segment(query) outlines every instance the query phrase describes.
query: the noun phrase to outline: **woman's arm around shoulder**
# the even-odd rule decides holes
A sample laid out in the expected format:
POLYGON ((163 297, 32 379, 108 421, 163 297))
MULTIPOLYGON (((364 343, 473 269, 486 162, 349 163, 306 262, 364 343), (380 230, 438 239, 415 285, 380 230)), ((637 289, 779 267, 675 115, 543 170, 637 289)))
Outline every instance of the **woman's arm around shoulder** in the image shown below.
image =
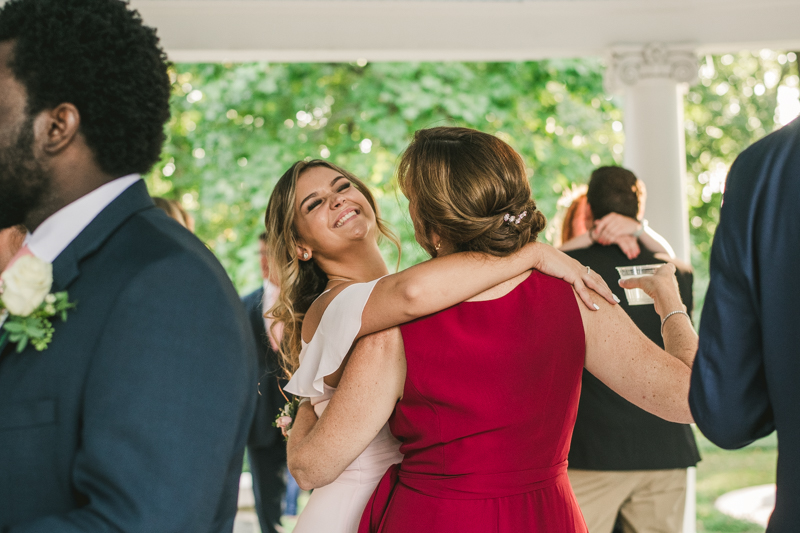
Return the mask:
MULTIPOLYGON (((601 313, 587 313, 580 305, 586 338, 586 353, 585 368, 618 394, 639 407, 668 421, 679 423, 693 423, 688 401, 691 368, 697 348, 697 337, 690 322, 686 316, 671 315, 664 324, 665 352, 647 338, 620 307, 612 307, 601 302, 601 313)), ((686 311, 676 290, 675 296, 662 300, 662 307, 655 310, 662 318, 673 311, 686 311)), ((674 279, 674 265, 667 265, 659 270, 660 275, 674 279)))
POLYGON ((406 372, 406 365, 402 337, 397 327, 364 337, 355 345, 335 393, 318 421, 309 401, 301 405, 291 432, 287 448, 289 469, 302 489, 312 489, 327 485, 336 479, 367 447, 386 423, 402 395, 406 372))
POLYGON ((598 294, 614 305, 614 296, 601 277, 578 262, 552 247, 542 243, 529 243, 514 255, 501 258, 473 252, 461 252, 430 260, 395 274, 384 277, 377 283, 363 311, 360 336, 391 327, 437 312, 469 299, 532 268, 551 276, 565 280, 574 287, 584 305, 593 310, 598 308, 593 300, 598 294))

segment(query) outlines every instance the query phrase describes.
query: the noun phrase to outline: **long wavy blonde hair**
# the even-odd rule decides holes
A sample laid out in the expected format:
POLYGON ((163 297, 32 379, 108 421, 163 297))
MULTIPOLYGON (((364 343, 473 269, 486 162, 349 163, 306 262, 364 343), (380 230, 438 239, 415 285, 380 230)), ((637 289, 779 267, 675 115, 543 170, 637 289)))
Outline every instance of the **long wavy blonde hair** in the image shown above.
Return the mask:
POLYGON ((278 322, 283 324, 282 340, 280 345, 281 365, 289 378, 299 365, 303 319, 310 306, 325 289, 328 279, 327 274, 313 261, 300 261, 297 255, 298 239, 295 223, 296 185, 299 178, 306 170, 316 167, 326 167, 339 173, 350 181, 355 188, 364 195, 375 213, 379 238, 386 238, 400 250, 400 243, 381 218, 374 198, 366 185, 351 173, 324 160, 297 161, 279 179, 270 197, 265 219, 270 272, 275 274, 278 282, 279 296, 275 305, 267 312, 274 318, 272 329, 274 334, 278 322))

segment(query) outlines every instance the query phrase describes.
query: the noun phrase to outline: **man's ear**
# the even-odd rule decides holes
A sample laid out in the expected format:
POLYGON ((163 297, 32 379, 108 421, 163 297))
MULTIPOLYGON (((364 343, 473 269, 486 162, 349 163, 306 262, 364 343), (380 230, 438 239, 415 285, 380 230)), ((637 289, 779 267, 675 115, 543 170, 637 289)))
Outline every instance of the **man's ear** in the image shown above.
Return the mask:
POLYGON ((54 156, 66 149, 75 139, 79 132, 81 120, 79 111, 73 104, 63 103, 50 110, 44 111, 35 119, 36 137, 45 155, 54 156))

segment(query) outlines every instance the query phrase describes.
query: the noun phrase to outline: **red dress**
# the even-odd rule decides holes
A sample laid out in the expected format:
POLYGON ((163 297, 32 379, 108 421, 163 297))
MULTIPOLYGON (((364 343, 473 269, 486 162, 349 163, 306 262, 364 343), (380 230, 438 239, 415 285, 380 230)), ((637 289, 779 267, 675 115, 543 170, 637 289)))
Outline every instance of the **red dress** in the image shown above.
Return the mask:
POLYGON ((390 420, 391 431, 402 443, 403 462, 387 471, 369 501, 360 524, 359 533, 532 533, 587 532, 586 527, 566 474, 569 445, 577 411, 585 352, 585 340, 580 311, 569 284, 535 271, 503 298, 488 301, 466 302, 401 327, 408 369, 403 396, 390 420))

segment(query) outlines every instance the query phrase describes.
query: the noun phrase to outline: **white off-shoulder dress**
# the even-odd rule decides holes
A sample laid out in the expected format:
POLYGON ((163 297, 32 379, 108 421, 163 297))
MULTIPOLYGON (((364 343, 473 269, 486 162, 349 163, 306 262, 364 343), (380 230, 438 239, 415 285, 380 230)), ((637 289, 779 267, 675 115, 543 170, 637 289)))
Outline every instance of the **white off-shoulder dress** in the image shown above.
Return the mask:
MULTIPOLYGON (((314 490, 294 529, 294 533, 356 533, 362 513, 372 493, 388 467, 401 462, 403 457, 399 451, 400 443, 394 438, 387 423, 360 456, 331 484, 314 490)), ((325 384, 323 379, 337 370, 348 353, 361 326, 361 317, 365 304, 378 280, 367 283, 352 284, 337 295, 328 306, 311 341, 303 344, 300 356, 300 366, 284 389, 295 395, 309 398, 317 415, 321 415, 336 389, 325 384)))

